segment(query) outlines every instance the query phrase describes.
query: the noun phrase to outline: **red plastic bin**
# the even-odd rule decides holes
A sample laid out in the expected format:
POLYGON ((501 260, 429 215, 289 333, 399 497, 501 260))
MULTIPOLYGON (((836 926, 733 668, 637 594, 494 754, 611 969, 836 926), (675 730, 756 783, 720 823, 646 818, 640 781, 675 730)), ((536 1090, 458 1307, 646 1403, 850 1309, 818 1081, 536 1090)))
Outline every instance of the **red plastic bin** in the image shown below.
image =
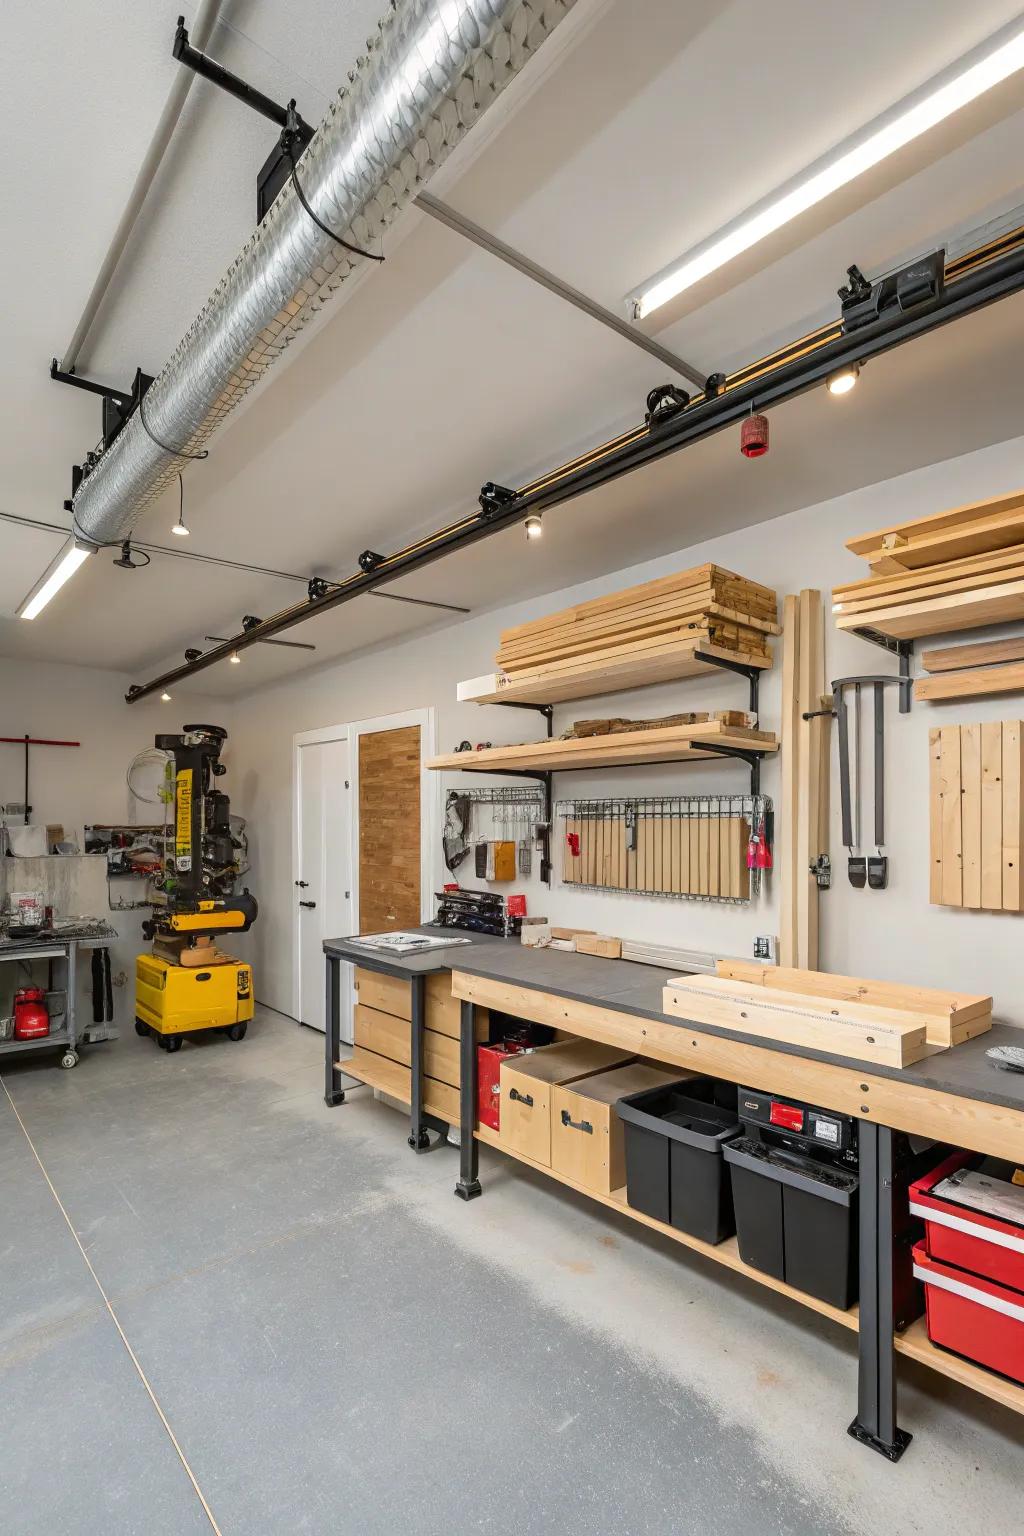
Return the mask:
POLYGON ((928 1255, 925 1243, 921 1242, 913 1250, 913 1274, 924 1285, 928 1337, 934 1343, 1024 1385, 1024 1293, 966 1272, 954 1266, 940 1262, 928 1255))
POLYGON ((909 1186, 910 1213, 925 1221, 926 1249, 928 1257, 1024 1293, 1024 1231, 1021 1227, 937 1197, 932 1192, 934 1187, 950 1174, 974 1160, 974 1153, 958 1152, 948 1158, 927 1175, 909 1186))
POLYGON ((500 1064, 511 1056, 521 1054, 530 1048, 526 1045, 507 1040, 500 1042, 478 1045, 478 1122, 496 1131, 500 1131, 500 1064))

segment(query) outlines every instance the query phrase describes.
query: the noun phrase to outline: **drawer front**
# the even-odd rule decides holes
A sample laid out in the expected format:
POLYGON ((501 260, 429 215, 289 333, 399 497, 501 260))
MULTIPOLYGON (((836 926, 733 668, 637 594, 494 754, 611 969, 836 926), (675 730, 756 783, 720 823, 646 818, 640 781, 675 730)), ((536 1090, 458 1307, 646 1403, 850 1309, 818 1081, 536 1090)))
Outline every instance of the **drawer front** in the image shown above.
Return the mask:
POLYGON ((585 1188, 607 1195, 625 1183, 622 1147, 622 1125, 610 1105, 573 1093, 570 1088, 556 1086, 551 1091, 551 1169, 585 1188))
POLYGON ((403 979, 370 971, 357 967, 355 971, 355 984, 359 1003, 408 1021, 411 1017, 411 992, 410 983, 403 979))
POLYGON ((551 1086, 547 1083, 515 1071, 508 1062, 503 1062, 500 1069, 501 1096, 500 1119, 500 1136, 503 1144, 540 1165, 549 1167, 551 1158, 551 1086))
POLYGON ((409 1067, 411 1062, 410 1022, 358 1003, 354 1011, 354 1033, 355 1045, 409 1067))
MULTIPOLYGON (((451 972, 428 975, 425 991, 425 1020, 427 1027, 455 1039, 459 1039, 461 1028, 461 1003, 451 995, 451 972)), ((474 1012, 475 1037, 479 1042, 487 1039, 489 1027, 489 1011, 485 1008, 475 1007, 474 1012)))
POLYGON ((460 1041, 427 1028, 424 1032, 424 1072, 428 1076, 458 1088, 461 1080, 460 1071, 460 1041))

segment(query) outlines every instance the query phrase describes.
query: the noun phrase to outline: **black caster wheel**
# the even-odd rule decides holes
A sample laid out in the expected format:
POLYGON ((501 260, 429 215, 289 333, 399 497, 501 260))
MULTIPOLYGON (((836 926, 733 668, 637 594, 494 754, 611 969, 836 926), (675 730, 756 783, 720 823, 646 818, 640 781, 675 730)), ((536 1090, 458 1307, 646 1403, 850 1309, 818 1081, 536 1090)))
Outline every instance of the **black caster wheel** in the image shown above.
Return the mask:
POLYGON ((72 1050, 68 1050, 62 1056, 60 1062, 61 1069, 72 1069, 78 1064, 79 1056, 72 1050))
POLYGON ((138 1036, 145 1037, 150 1033, 149 1028, 141 1019, 135 1018, 135 1031, 138 1036))
POLYGON ((247 1022, 240 1022, 228 1027, 227 1032, 228 1037, 233 1041, 239 1041, 245 1038, 247 1027, 247 1022))
POLYGON ((179 1051, 182 1046, 182 1039, 180 1035, 171 1035, 166 1037, 164 1047, 170 1054, 179 1051))

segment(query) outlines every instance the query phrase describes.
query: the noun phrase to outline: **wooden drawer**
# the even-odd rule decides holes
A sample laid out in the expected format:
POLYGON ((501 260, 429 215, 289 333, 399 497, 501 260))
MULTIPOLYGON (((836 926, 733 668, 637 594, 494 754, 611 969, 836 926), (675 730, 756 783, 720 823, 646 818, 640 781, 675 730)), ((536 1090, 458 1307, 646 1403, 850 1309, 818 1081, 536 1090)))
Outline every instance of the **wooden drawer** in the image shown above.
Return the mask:
MULTIPOLYGON (((360 1004, 407 1021, 411 1020, 411 983, 406 980, 373 972, 357 967, 355 971, 355 984, 360 1004)), ((458 1040, 460 1033, 460 1002, 451 996, 451 973, 446 971, 427 975, 425 989, 425 1023, 427 1027, 458 1040)), ((488 1027, 488 1010, 477 1008, 475 1012, 477 1039, 485 1039, 488 1027)))
MULTIPOLYGON (((402 1104, 409 1105, 411 1098, 411 1071, 408 1067, 363 1048, 357 1048, 350 1059, 340 1063, 341 1069, 360 1081, 385 1093, 402 1104)), ((424 1109, 453 1126, 458 1126, 460 1117, 459 1092, 450 1085, 429 1077, 424 1077, 424 1109)))
POLYGON ((591 1041, 573 1040, 541 1048, 528 1055, 508 1058, 500 1066, 501 1106, 500 1113, 501 1141, 512 1150, 545 1167, 551 1166, 552 1090, 556 1085, 574 1081, 633 1060, 628 1052, 591 1041))
MULTIPOLYGON (((354 1041, 357 1048, 364 1048, 407 1067, 411 1067, 411 1023, 362 1004, 357 1004, 354 1013, 354 1041)), ((460 1082, 460 1041, 428 1028, 424 1032, 424 1073, 457 1088, 460 1082)), ((478 1021, 478 1039, 482 1037, 482 1023, 478 1021)))
POLYGON ((551 1169, 582 1187, 606 1195, 624 1187, 625 1181, 623 1125, 613 1107, 619 1098, 679 1081, 686 1073, 638 1061, 569 1084, 553 1085, 551 1092, 551 1169))

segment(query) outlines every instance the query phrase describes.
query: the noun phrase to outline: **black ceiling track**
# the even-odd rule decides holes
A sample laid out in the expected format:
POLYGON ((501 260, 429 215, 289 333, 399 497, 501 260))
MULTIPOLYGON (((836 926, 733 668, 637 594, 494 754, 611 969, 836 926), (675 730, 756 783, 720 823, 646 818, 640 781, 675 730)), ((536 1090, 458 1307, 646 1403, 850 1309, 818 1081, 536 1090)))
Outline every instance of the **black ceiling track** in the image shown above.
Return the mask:
POLYGON ((633 429, 514 492, 488 484, 481 494, 479 510, 353 574, 320 596, 292 606, 203 654, 198 660, 128 690, 126 699, 131 703, 231 656, 232 652, 279 633, 519 523, 529 515, 562 504, 741 421, 755 406, 760 412, 813 389, 842 367, 863 363, 1024 289, 1024 226, 998 244, 999 254, 990 259, 986 249, 957 258, 954 277, 944 272, 940 252, 930 254, 871 284, 842 290, 843 314, 834 322, 730 376, 715 393, 697 394, 684 406, 633 429))

